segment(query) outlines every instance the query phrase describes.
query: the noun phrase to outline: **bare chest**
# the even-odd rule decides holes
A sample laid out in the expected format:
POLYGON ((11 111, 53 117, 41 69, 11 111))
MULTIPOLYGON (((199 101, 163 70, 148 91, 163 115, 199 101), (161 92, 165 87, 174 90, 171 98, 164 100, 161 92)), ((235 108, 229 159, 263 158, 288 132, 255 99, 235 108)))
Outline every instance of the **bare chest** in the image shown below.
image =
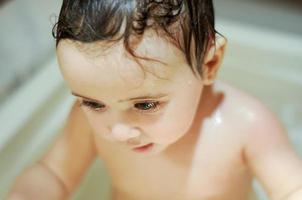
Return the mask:
POLYGON ((217 141, 216 145, 200 145, 200 148, 195 148, 188 151, 177 151, 174 155, 158 157, 155 159, 141 159, 137 158, 131 154, 121 154, 115 151, 109 146, 103 145, 98 147, 101 155, 100 155, 106 165, 112 179, 112 185, 115 192, 114 199, 133 200, 160 200, 165 199, 186 200, 205 200, 209 199, 214 200, 246 200, 251 192, 251 177, 243 165, 240 156, 240 150, 235 147, 229 148, 224 140, 224 145, 219 147, 217 141), (106 147, 106 151, 102 150, 106 147))

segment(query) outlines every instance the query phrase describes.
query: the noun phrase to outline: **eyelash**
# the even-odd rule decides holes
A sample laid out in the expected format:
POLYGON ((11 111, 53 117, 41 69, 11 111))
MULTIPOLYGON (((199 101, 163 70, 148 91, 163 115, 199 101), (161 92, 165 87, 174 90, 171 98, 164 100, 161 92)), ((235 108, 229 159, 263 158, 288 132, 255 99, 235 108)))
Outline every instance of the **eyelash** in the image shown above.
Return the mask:
MULTIPOLYGON (((159 110, 160 106, 161 106, 161 102, 155 101, 145 101, 147 102, 136 103, 135 106, 136 104, 135 109, 142 113, 153 113, 159 110), (141 105, 142 106, 144 104, 150 106, 151 104, 152 108, 150 109, 140 109, 136 107, 137 105, 141 105)), ((102 105, 98 103, 90 101, 87 101, 83 100, 80 104, 80 106, 85 106, 94 111, 98 112, 104 110, 105 106, 102 105)))

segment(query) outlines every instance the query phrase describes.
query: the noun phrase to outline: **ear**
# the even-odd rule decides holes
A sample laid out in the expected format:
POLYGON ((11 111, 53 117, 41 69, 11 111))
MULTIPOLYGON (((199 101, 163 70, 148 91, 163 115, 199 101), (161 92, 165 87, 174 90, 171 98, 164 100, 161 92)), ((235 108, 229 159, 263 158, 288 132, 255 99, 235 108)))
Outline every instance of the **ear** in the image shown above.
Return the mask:
POLYGON ((202 74, 202 79, 204 84, 207 85, 211 85, 214 81, 216 78, 218 70, 219 69, 222 62, 225 50, 226 44, 227 42, 225 38, 220 36, 221 37, 217 37, 215 43, 211 44, 211 46, 209 47, 207 52, 204 58, 202 74))

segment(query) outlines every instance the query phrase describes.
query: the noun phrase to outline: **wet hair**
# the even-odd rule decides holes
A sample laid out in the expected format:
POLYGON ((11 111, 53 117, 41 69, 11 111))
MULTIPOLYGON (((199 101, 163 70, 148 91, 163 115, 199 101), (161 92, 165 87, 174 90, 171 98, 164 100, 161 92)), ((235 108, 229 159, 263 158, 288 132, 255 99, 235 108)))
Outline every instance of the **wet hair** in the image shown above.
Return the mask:
POLYGON ((137 58, 141 58, 135 53, 131 44, 132 38, 138 39, 142 37, 147 29, 152 29, 177 46, 184 54, 187 62, 194 74, 202 75, 203 60, 209 46, 215 39, 215 21, 213 4, 212 0, 63 0, 63 2, 58 20, 53 29, 53 35, 56 39, 56 47, 62 39, 69 39, 85 43, 89 43, 101 41, 116 42, 122 40, 125 48, 131 55, 137 58))

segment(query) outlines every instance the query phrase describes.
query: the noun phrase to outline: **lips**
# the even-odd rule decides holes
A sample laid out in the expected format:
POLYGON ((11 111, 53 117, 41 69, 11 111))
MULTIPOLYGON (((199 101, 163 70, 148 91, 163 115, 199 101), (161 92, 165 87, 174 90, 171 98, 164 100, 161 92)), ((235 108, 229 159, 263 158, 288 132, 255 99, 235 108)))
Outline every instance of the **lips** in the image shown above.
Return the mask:
POLYGON ((143 152, 148 150, 155 144, 152 143, 150 143, 148 144, 134 148, 133 149, 134 151, 143 152))
POLYGON ((152 143, 148 143, 144 145, 141 145, 133 148, 139 148, 144 147, 152 143))

